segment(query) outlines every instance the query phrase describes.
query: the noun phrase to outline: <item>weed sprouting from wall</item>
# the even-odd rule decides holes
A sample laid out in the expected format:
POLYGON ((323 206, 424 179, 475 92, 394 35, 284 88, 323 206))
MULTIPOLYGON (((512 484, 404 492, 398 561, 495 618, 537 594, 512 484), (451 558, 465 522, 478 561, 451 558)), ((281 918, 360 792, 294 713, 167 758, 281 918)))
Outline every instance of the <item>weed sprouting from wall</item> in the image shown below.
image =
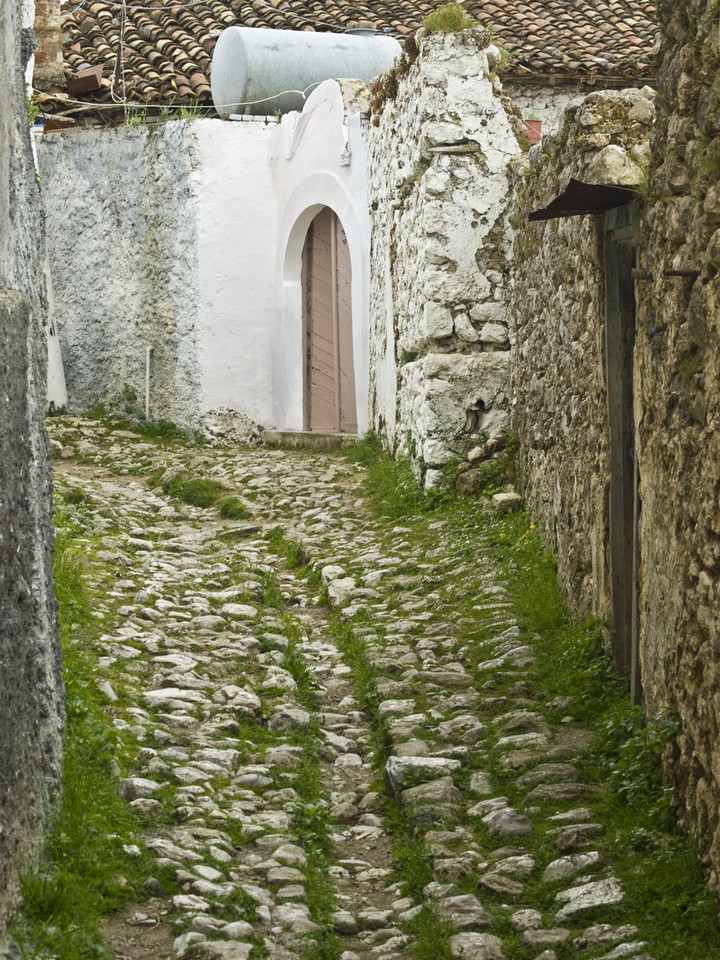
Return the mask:
POLYGON ((423 20, 423 26, 430 33, 440 32, 445 33, 455 33, 478 26, 477 22, 470 16, 458 2, 451 2, 437 9, 423 20))

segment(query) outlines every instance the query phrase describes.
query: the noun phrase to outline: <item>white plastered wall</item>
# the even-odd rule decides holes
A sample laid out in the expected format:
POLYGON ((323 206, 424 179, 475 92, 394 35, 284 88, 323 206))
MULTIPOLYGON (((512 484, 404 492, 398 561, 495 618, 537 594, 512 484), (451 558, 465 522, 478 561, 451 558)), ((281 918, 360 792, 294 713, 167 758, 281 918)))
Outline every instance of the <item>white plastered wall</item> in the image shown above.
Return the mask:
POLYGON ((270 371, 270 318, 276 243, 276 200, 268 157, 278 124, 248 119, 242 122, 196 121, 197 161, 193 187, 197 196, 198 300, 199 318, 198 358, 201 392, 199 402, 203 412, 220 408, 234 410, 265 426, 273 425, 272 382, 270 371))
POLYGON ((368 318, 370 225, 367 207, 367 159, 360 113, 347 117, 340 82, 326 81, 310 96, 303 113, 274 118, 180 121, 152 128, 134 127, 45 135, 40 143, 51 264, 57 282, 58 320, 64 345, 72 407, 79 410, 101 402, 114 406, 119 397, 134 393, 140 405, 145 389, 145 348, 152 347, 150 414, 233 439, 247 436, 252 425, 302 430, 304 346, 300 275, 301 252, 309 222, 324 205, 333 208, 345 229, 351 253, 356 398, 359 428, 366 429, 368 398, 368 318))

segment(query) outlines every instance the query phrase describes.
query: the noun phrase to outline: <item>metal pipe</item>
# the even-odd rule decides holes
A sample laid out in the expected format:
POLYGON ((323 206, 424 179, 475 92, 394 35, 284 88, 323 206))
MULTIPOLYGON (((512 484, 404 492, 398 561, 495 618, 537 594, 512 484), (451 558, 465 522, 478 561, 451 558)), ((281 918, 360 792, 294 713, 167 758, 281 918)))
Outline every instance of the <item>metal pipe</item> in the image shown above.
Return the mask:
POLYGON ((149 423, 150 415, 150 376, 151 358, 153 351, 153 346, 146 346, 146 359, 145 382, 145 421, 149 423))

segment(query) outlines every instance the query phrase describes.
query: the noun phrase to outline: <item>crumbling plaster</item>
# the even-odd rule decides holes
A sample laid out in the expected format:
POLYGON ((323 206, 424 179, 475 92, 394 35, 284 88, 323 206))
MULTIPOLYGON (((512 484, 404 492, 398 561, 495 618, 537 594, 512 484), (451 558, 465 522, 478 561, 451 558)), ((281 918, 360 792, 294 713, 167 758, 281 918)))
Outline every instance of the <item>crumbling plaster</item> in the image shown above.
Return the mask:
POLYGON ((233 440, 255 434, 254 425, 301 430, 304 346, 300 276, 302 242, 312 217, 324 204, 336 211, 345 229, 351 253, 356 396, 360 428, 367 425, 369 256, 370 226, 366 203, 366 151, 361 110, 367 107, 367 88, 358 83, 326 81, 310 95, 303 113, 276 118, 244 118, 229 122, 208 119, 104 130, 77 130, 43 137, 38 145, 47 211, 58 326, 62 339, 70 406, 78 410, 100 403, 144 410, 146 348, 151 347, 150 415, 233 440))
POLYGON ((0 425, 0 709, 0 951, 5 943, 7 917, 17 898, 19 873, 40 846, 47 803, 57 798, 60 778, 61 729, 64 717, 61 662, 51 564, 53 540, 49 447, 44 423, 47 301, 41 200, 32 157, 26 110, 24 68, 30 52, 27 33, 21 38, 20 11, 16 4, 5 4, 0 12, 0 83, 4 92, 4 107, 0 114, 0 307, 0 376, 3 404, 0 425))
POLYGON ((386 102, 377 126, 371 129, 369 194, 373 225, 373 252, 371 262, 371 417, 393 452, 414 452, 428 488, 442 482, 443 468, 453 457, 463 457, 484 432, 491 433, 507 425, 509 410, 510 332, 507 321, 510 232, 507 221, 509 160, 521 152, 510 119, 501 101, 499 84, 493 72, 501 57, 482 28, 455 35, 435 34, 419 38, 420 56, 398 82, 397 96, 386 102))

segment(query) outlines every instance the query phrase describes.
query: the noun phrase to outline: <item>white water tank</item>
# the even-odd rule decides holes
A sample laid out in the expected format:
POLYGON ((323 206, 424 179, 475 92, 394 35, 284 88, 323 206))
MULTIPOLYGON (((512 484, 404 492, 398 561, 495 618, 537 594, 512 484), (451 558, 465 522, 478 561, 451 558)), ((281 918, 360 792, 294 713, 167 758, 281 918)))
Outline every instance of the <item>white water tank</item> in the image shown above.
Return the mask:
POLYGON ((363 31, 358 34, 338 34, 251 28, 232 26, 223 31, 216 45, 211 65, 211 87, 215 108, 220 115, 233 114, 273 115, 303 108, 304 100, 318 84, 328 79, 358 79, 367 83, 390 67, 401 51, 399 43, 393 38, 363 31))

